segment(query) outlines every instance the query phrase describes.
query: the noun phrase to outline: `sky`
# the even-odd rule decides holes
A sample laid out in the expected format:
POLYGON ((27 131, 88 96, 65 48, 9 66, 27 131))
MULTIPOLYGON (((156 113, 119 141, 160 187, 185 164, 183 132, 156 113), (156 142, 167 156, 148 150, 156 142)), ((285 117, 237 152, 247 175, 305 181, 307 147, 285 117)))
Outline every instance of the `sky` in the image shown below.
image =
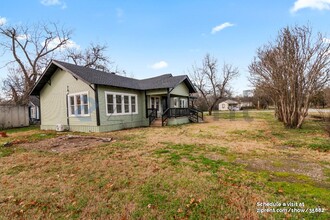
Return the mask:
MULTIPOLYGON (((71 46, 82 49, 86 48, 91 42, 108 45, 108 49, 106 53, 119 69, 126 71, 127 75, 140 79, 167 73, 175 75, 188 74, 193 63, 200 67, 203 57, 208 53, 218 59, 219 67, 225 62, 239 68, 240 76, 231 85, 236 95, 241 95, 243 90, 252 88, 247 79, 249 75, 248 67, 256 54, 257 48, 274 40, 282 27, 297 25, 310 25, 315 33, 320 32, 330 40, 330 0, 197 0, 165 0, 161 1, 149 0, 46 0, 2 0, 0 10, 0 25, 32 24, 40 21, 45 22, 58 22, 73 31, 71 46)), ((0 54, 0 67, 12 58, 7 54, 0 54)), ((0 80, 6 76, 7 69, 3 67, 0 71, 0 80)))

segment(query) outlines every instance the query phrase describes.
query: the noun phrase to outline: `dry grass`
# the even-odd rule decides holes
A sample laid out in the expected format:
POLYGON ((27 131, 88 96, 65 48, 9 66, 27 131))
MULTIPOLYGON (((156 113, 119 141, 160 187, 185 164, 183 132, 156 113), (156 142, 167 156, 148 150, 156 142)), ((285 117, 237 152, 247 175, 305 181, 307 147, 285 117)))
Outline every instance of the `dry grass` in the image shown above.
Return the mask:
MULTIPOLYGON (((318 151, 303 147, 287 146, 285 142, 293 140, 299 136, 309 145, 309 138, 315 137, 316 133, 294 133, 279 129, 267 116, 248 121, 239 118, 235 120, 207 118, 206 123, 170 127, 144 128, 98 134, 79 142, 59 136, 55 133, 47 133, 47 138, 38 130, 20 132, 11 134, 5 141, 15 141, 22 144, 13 145, 0 159, 0 219, 161 219, 257 219, 300 218, 329 219, 329 213, 300 214, 296 213, 256 213, 256 202, 284 202, 288 201, 305 202, 307 208, 314 208, 318 206, 325 208, 330 206, 329 182, 330 156, 328 152, 318 151), (53 151, 49 146, 56 142, 58 147, 75 143, 76 150, 53 151), (98 141, 98 137, 115 139, 111 143, 98 141), (79 143, 86 143, 81 147, 77 147, 79 143)), ((318 141, 326 135, 318 132, 318 141)))

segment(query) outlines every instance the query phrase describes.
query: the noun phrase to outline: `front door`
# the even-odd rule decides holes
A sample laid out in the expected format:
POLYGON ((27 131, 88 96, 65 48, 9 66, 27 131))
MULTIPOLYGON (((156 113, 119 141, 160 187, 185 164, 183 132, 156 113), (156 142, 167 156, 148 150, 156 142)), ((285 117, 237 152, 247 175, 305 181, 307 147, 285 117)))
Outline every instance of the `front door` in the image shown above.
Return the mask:
POLYGON ((156 96, 151 96, 150 99, 150 108, 157 109, 157 117, 161 117, 162 113, 162 110, 161 101, 160 97, 156 96))

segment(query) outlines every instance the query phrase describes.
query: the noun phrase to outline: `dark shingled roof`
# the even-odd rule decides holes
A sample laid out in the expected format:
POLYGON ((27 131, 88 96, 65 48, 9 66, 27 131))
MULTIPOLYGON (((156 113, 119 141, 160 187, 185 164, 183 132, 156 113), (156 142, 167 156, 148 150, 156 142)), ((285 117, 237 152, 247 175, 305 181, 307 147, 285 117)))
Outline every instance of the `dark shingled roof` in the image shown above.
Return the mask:
POLYGON ((189 79, 187 75, 173 76, 170 74, 166 74, 151 78, 140 80, 127 77, 120 76, 115 74, 101 71, 60 61, 53 60, 48 66, 38 81, 33 89, 30 94, 33 95, 39 95, 39 93, 45 84, 46 84, 57 69, 60 68, 70 73, 75 77, 81 80, 90 85, 91 84, 103 85, 110 86, 140 90, 147 90, 169 88, 173 88, 180 84, 181 82, 185 82, 188 88, 190 93, 195 93, 196 91, 193 85, 189 79))

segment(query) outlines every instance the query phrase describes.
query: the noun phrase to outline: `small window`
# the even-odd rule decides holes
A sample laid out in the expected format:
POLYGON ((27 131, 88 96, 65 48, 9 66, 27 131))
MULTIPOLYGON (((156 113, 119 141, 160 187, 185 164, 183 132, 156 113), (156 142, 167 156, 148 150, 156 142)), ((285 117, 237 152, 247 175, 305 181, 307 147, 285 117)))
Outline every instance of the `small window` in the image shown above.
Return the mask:
POLYGON ((30 112, 31 118, 35 118, 35 107, 31 107, 30 110, 30 112))
POLYGON ((68 100, 69 107, 68 105, 70 117, 71 116, 85 116, 89 115, 89 111, 88 94, 86 93, 82 93, 80 94, 73 94, 68 96, 69 102, 68 100))
POLYGON ((136 113, 136 97, 135 96, 131 96, 131 109, 132 113, 136 113))
POLYGON ((180 99, 180 108, 185 108, 186 106, 186 99, 180 99))
POLYGON ((122 96, 120 95, 116 95, 116 109, 117 113, 122 113, 122 96))
POLYGON ((178 107, 178 98, 176 98, 172 99, 174 100, 174 106, 175 108, 178 107))
POLYGON ((108 106, 107 111, 107 113, 110 114, 114 113, 114 96, 112 94, 108 94, 107 97, 107 108, 108 106))
POLYGON ((222 108, 224 109, 225 108, 225 104, 222 104, 222 108))
POLYGON ((125 94, 124 99, 124 111, 125 113, 129 113, 129 96, 126 96, 125 94))

